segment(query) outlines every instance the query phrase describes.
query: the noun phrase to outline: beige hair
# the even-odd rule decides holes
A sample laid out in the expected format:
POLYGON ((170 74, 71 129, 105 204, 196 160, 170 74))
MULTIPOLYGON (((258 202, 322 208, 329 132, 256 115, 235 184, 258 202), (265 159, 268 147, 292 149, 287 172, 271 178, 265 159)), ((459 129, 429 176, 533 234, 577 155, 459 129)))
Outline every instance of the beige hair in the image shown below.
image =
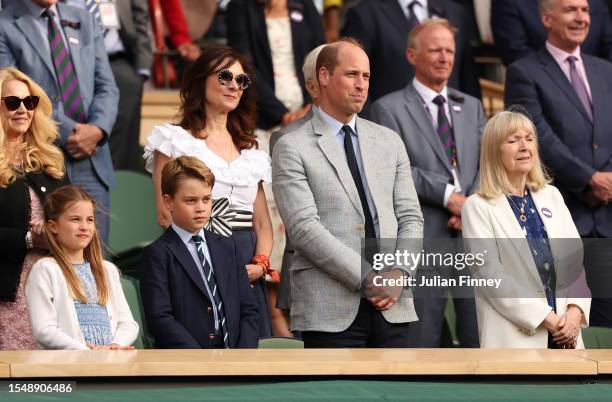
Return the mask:
POLYGON ((161 187, 162 193, 174 197, 178 189, 180 182, 190 178, 196 179, 202 181, 212 189, 215 182, 215 177, 211 170, 200 159, 189 156, 181 156, 167 162, 162 169, 161 180, 161 187))
MULTIPOLYGON (((39 97, 39 103, 34 112, 31 124, 24 136, 20 151, 23 156, 23 168, 25 172, 39 172, 43 171, 51 177, 58 179, 64 176, 65 172, 64 157, 62 151, 53 142, 59 138, 58 124, 51 119, 52 109, 51 101, 42 88, 29 77, 15 68, 1 68, 0 73, 0 98, 2 94, 2 88, 5 82, 13 80, 21 81, 28 86, 30 94, 39 97)), ((5 131, 6 123, 0 114, 0 187, 5 187, 15 180, 17 174, 14 169, 12 162, 6 153, 6 135, 5 131)))
POLYGON ((498 113, 488 121, 485 127, 481 143, 480 164, 480 186, 476 193, 485 199, 491 199, 503 194, 510 193, 512 186, 501 161, 501 146, 510 136, 522 130, 533 135, 536 149, 534 156, 535 161, 533 167, 527 176, 526 184, 531 191, 538 191, 551 181, 543 168, 539 155, 536 128, 529 118, 522 113, 515 111, 503 111, 498 113))
POLYGON ((458 32, 458 29, 447 20, 440 18, 431 18, 425 20, 416 27, 409 32, 408 38, 408 42, 407 49, 417 49, 419 42, 419 38, 422 33, 427 30, 434 27, 443 27, 447 29, 454 35, 458 32))
POLYGON ((318 82, 317 71, 316 67, 317 59, 319 55, 322 50, 327 44, 323 44, 318 46, 312 50, 306 55, 302 68, 302 72, 304 76, 304 80, 307 81, 311 80, 312 81, 318 82))

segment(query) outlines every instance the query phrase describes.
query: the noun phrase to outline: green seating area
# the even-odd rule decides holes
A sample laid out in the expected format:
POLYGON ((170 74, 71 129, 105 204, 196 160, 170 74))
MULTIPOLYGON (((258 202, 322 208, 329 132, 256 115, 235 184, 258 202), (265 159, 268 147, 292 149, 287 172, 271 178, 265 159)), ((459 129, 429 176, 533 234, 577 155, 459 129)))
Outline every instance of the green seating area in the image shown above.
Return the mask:
POLYGON ((157 223, 156 219, 155 196, 151 178, 146 175, 129 171, 115 171, 116 185, 110 190, 111 206, 109 238, 108 244, 111 260, 126 274, 137 277, 140 258, 143 247, 150 243, 161 235, 162 230, 157 223))

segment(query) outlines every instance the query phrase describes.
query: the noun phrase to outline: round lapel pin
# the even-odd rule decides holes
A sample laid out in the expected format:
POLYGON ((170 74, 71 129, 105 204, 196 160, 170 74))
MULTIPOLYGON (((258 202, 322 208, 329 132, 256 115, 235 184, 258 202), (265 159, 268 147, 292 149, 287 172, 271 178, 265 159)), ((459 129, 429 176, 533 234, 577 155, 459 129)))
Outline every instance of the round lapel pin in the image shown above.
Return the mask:
POLYGON ((540 210, 545 217, 550 218, 552 217, 552 212, 547 208, 545 207, 540 210))

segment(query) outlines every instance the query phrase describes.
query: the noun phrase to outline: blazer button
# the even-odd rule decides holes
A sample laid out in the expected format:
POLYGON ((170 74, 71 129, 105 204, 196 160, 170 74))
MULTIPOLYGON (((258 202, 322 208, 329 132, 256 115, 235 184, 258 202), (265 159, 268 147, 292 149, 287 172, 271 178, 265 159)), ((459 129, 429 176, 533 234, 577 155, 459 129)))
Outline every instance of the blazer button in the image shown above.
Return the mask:
POLYGON ((600 147, 599 146, 598 144, 593 144, 593 149, 596 150, 600 147))
POLYGON ((207 312, 210 314, 212 311, 212 307, 209 306, 207 309, 207 312))
POLYGON ((41 192, 44 192, 42 193, 46 192, 46 188, 47 187, 43 186, 40 188, 41 192))
POLYGON ((365 230, 364 229, 364 225, 363 224, 359 224, 358 226, 357 224, 357 229, 361 231, 365 230))
POLYGON ((210 341, 211 339, 211 341, 215 339, 215 335, 211 333, 211 335, 210 333, 208 337, 210 341))
POLYGON ((250 288, 254 288, 255 286, 252 284, 250 284, 250 288))

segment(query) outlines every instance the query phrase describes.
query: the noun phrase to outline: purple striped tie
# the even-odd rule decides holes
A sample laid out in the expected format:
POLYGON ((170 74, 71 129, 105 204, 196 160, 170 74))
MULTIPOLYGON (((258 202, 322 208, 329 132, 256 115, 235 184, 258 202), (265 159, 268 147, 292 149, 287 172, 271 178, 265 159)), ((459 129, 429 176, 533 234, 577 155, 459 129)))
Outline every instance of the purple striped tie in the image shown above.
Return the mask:
POLYGON ((62 38, 61 33, 53 18, 54 13, 47 8, 42 15, 48 19, 48 36, 52 59, 62 97, 64 108, 64 112, 67 116, 80 123, 85 123, 87 120, 82 97, 80 93, 80 87, 68 49, 62 38))
POLYGON ((456 167, 457 165, 457 155, 453 132, 446 114, 444 105, 446 101, 443 95, 437 95, 432 102, 438 106, 437 121, 437 132, 451 166, 456 167))
POLYGON ((593 115, 592 106, 585 83, 578 72, 576 65, 577 58, 574 56, 569 56, 567 60, 570 66, 570 78, 571 84, 575 91, 584 108, 588 115, 591 122, 593 121, 593 115))

